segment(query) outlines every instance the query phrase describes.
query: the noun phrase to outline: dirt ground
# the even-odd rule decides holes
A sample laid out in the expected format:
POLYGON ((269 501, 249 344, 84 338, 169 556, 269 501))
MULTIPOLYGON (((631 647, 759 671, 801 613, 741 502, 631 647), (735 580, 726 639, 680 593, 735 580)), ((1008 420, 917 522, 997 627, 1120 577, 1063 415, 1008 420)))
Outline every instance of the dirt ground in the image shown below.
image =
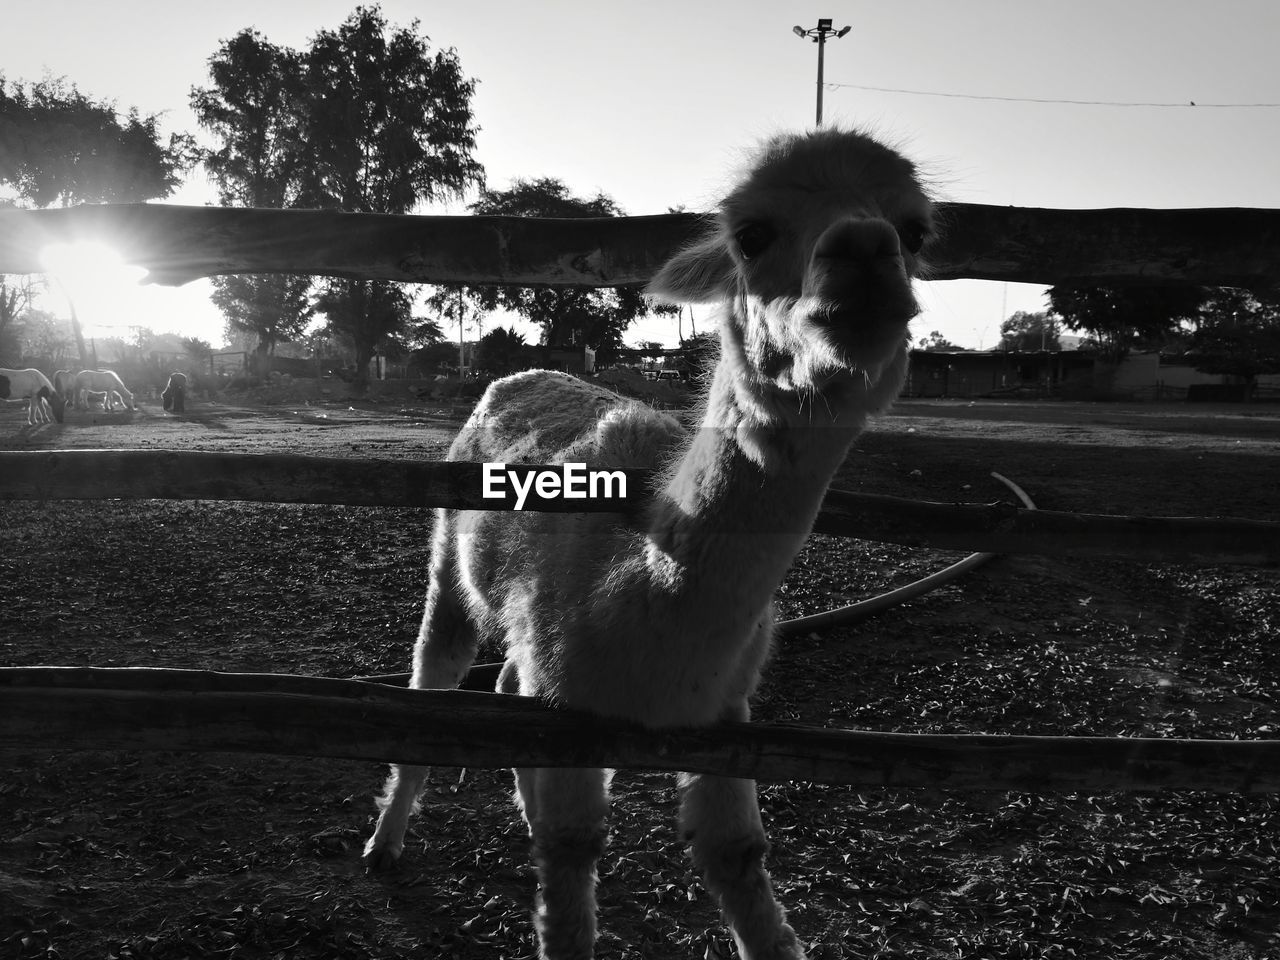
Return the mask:
MULTIPOLYGON (((399 871, 366 877, 358 858, 385 770, 381 765, 244 755, 91 753, 68 748, 0 753, 0 958, 249 958, 532 957, 532 885, 523 826, 509 801, 509 772, 434 770, 399 871)), ((1187 793, 1054 795, 850 789, 791 782, 761 786, 775 885, 812 957, 1280 958, 1280 800, 1270 796, 1187 793)), ((755 708, 756 719, 874 730, 1273 739, 1280 735, 1280 593, 1275 570, 1001 557, 939 590, 860 625, 789 639, 781 644, 755 708)), ((203 502, 0 502, 0 665, 166 666, 343 677, 405 671, 421 608, 428 548, 427 511, 203 502)), ((1280 408, 904 401, 857 442, 837 485, 922 499, 988 502, 1009 497, 989 471, 1014 478, 1043 509, 1280 520, 1280 408)), ((144 448, 304 453, 386 459, 441 458, 461 411, 424 404, 336 402, 263 406, 196 403, 180 418, 145 403, 137 413, 69 413, 66 424, 27 429, 19 404, 0 405, 0 449, 144 448)), ((622 771, 615 780, 611 846, 601 865, 601 958, 731 957, 733 949, 675 834, 675 793, 664 775, 622 771)), ((956 555, 813 536, 778 594, 782 617, 811 613, 873 595, 938 568, 956 555)))

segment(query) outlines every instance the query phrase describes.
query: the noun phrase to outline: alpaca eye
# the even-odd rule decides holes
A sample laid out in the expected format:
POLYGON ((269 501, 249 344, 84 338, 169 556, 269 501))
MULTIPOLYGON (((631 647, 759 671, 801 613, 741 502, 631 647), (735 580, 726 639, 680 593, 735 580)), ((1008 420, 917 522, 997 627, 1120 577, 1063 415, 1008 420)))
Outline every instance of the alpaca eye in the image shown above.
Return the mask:
POLYGON ((927 229, 921 221, 910 221, 898 230, 900 241, 904 248, 913 254, 918 254, 923 247, 927 234, 927 229))
POLYGON ((774 231, 768 226, 761 223, 751 223, 738 230, 735 235, 742 257, 747 260, 753 259, 765 250, 774 238, 774 231))

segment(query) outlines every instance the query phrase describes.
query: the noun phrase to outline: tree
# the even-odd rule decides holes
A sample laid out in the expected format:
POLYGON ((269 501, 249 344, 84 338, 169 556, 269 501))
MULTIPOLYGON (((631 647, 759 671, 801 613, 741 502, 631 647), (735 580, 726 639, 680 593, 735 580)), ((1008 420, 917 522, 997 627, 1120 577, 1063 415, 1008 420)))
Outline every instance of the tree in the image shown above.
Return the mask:
POLYGON ((498 327, 481 337, 478 344, 474 364, 477 369, 493 375, 504 375, 526 367, 528 350, 524 338, 512 327, 506 328, 498 327))
POLYGON ((171 134, 167 147, 160 143, 159 114, 142 116, 132 107, 122 120, 113 101, 94 101, 61 77, 26 85, 20 82, 7 86, 0 77, 0 181, 9 185, 21 203, 39 208, 77 203, 111 203, 136 202, 168 196, 180 182, 180 174, 194 162, 194 141, 186 134, 171 134))
POLYGON ((21 319, 31 306, 38 285, 31 278, 0 274, 0 359, 15 365, 21 355, 19 336, 21 329, 21 319))
POLYGON ((210 298, 226 318, 228 334, 235 331, 252 335, 254 348, 254 366, 260 376, 269 372, 269 359, 278 344, 296 339, 302 335, 314 312, 309 295, 312 278, 287 275, 241 274, 214 278, 214 290, 210 298))
MULTIPOLYGON (((180 181, 180 176, 195 160, 194 140, 184 133, 170 134, 167 146, 161 144, 157 114, 142 116, 132 107, 124 118, 119 117, 114 102, 92 100, 63 78, 47 79, 27 86, 20 82, 8 85, 0 75, 0 184, 8 185, 20 205, 40 207, 78 203, 139 202, 168 196, 180 181)), ((90 365, 78 317, 72 304, 71 319, 82 366, 90 365)))
MULTIPOLYGON (((584 345, 600 351, 621 348, 624 331, 634 319, 649 312, 675 314, 676 307, 651 307, 638 287, 586 289, 483 285, 462 287, 462 294, 476 312, 506 309, 520 314, 542 328, 542 344, 546 347, 570 348, 584 345)), ((590 198, 575 197, 563 182, 549 177, 530 180, 516 179, 506 191, 485 190, 469 208, 474 214, 564 218, 613 217, 623 213, 613 200, 601 192, 590 198)), ((457 297, 458 286, 445 287, 427 302, 442 313, 449 309, 449 297, 457 297)))
POLYGON ((358 390, 367 384, 369 363, 372 359, 378 344, 393 336, 407 325, 411 316, 411 297, 402 284, 365 281, 332 281, 313 297, 315 310, 327 316, 326 331, 352 344, 355 356, 355 374, 353 382, 358 390))
MULTIPOLYGON (((417 23, 391 30, 377 7, 359 7, 335 30, 320 31, 302 53, 272 44, 253 30, 244 30, 210 59, 211 89, 192 91, 192 103, 202 124, 221 138, 222 147, 205 155, 206 164, 224 192, 224 202, 276 206, 305 206, 348 211, 403 214, 426 202, 462 196, 468 186, 483 182, 483 169, 472 156, 476 133, 470 108, 476 82, 464 77, 454 50, 432 52, 417 23)), ((243 277, 220 282, 226 288, 218 302, 234 325, 250 324, 260 333, 258 351, 267 352, 276 341, 297 338, 314 312, 326 315, 329 332, 348 340, 354 349, 357 388, 366 384, 368 363, 378 346, 403 333, 410 320, 410 298, 402 284, 330 279, 311 295, 311 313, 305 307, 307 278, 243 277)))
POLYGON ((457 370, 458 350, 457 345, 442 341, 438 343, 415 349, 410 356, 410 363, 429 370, 457 370))
MULTIPOLYGON (((378 8, 359 7, 336 31, 320 31, 304 56, 306 95, 300 128, 313 175, 306 194, 317 207, 350 211, 403 214, 423 203, 462 196, 469 186, 483 184, 483 167, 472 157, 476 135, 471 106, 476 81, 464 77, 455 50, 430 52, 427 38, 418 33, 419 22, 391 31, 378 8)), ((328 280, 316 301, 316 308, 327 315, 330 328, 350 339, 355 349, 358 388, 367 380, 367 364, 379 343, 403 330, 410 320, 410 299, 403 286, 382 281, 328 280)))
MULTIPOLYGON (((442 340, 455 338, 463 342, 467 330, 476 330, 482 327, 485 314, 468 286, 461 284, 436 285, 426 298, 423 306, 440 319, 432 321, 443 334, 442 340)), ((452 363, 457 364, 459 359, 456 344, 452 363)))
POLYGON ((61 364, 69 355, 71 340, 66 334, 66 327, 47 311, 33 308, 26 313, 22 327, 21 338, 25 343, 25 349, 20 351, 20 355, 42 358, 56 365, 61 364))
POLYGON ((1197 370, 1208 373, 1228 375, 1244 379, 1247 399, 1252 398, 1258 375, 1280 373, 1280 303, 1273 299, 1263 299, 1246 290, 1231 288, 1217 288, 1209 292, 1189 342, 1188 354, 1197 370))
POLYGON ((434 319, 420 318, 414 318, 406 338, 412 346, 417 347, 431 346, 446 340, 447 336, 440 323, 434 319))
MULTIPOLYGON (((191 106, 199 122, 220 144, 200 153, 202 162, 217 186, 221 205, 284 208, 305 205, 304 196, 313 184, 305 146, 298 134, 305 103, 305 87, 302 57, 296 51, 270 43, 253 29, 245 29, 221 46, 209 60, 210 87, 191 90, 191 106)), ((225 316, 229 329, 252 334, 255 339, 255 367, 263 375, 277 344, 300 337, 311 317, 310 303, 311 277, 282 275, 237 275, 214 277, 212 299, 225 316)))
POLYGON ((1157 347, 1185 321, 1195 317, 1206 297, 1205 288, 1182 286, 1137 287, 1072 287, 1056 286, 1049 289, 1050 313, 1059 317, 1071 330, 1085 330, 1104 355, 1117 362, 1135 347, 1157 347))
POLYGON ((213 347, 209 342, 198 337, 185 337, 180 339, 180 343, 190 359, 192 363, 203 368, 213 355, 213 347))
POLYGON ((1007 351, 1061 351, 1058 323, 1045 311, 1031 313, 1024 311, 1017 311, 1002 323, 999 349, 1007 351))
POLYGON ((934 330, 926 337, 920 338, 918 346, 921 350, 932 352, 940 352, 957 351, 963 349, 945 338, 940 331, 934 330))

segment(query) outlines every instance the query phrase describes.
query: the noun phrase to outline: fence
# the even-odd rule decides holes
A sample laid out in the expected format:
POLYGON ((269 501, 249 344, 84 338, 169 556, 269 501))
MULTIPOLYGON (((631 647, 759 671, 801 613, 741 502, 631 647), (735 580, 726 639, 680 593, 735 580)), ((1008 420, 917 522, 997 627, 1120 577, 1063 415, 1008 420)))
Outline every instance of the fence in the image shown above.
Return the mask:
MULTIPOLYGON (((105 670, 90 668, 0 668, 0 746, 231 750, 467 766, 607 766, 691 770, 768 780, 796 778, 870 786, 929 785, 979 789, 1083 790, 1181 788, 1221 791, 1280 791, 1280 742, 883 734, 750 724, 655 732, 548 708, 519 697, 405 690, 357 681, 166 670, 105 670)), ((526 285, 597 286, 640 283, 699 227, 700 217, 685 214, 592 220, 424 217, 136 205, 0 212, 0 272, 38 272, 41 246, 72 237, 106 241, 162 284, 233 272, 289 272, 414 282, 496 282, 526 285)), ((949 233, 932 253, 932 279, 972 278, 1044 283, 1192 283, 1257 287, 1280 284, 1280 211, 1243 209, 1062 211, 955 204, 942 211, 949 233)), ((316 458, 137 451, 0 453, 0 499, 176 498, 502 509, 498 501, 477 501, 479 464, 372 464, 316 458)), ((1261 521, 1087 516, 992 505, 951 506, 831 492, 815 531, 942 548, 1192 562, 1280 564, 1280 524, 1261 521)), ((575 510, 617 510, 613 502, 573 501, 575 510)), ((527 502, 524 509, 564 509, 557 504, 527 502)))

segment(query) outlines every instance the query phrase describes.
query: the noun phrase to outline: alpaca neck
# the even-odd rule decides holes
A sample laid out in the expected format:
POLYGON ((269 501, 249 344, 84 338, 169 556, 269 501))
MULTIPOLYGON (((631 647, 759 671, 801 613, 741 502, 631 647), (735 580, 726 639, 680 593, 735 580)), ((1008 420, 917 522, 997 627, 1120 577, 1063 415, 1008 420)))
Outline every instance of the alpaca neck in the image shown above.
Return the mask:
POLYGON ((806 397, 753 381, 742 353, 727 343, 712 381, 703 418, 682 457, 673 465, 656 499, 649 537, 653 550, 679 574, 674 580, 692 604, 729 604, 747 616, 757 616, 764 609, 811 528, 828 485, 864 420, 855 410, 832 414, 824 397, 806 397))

